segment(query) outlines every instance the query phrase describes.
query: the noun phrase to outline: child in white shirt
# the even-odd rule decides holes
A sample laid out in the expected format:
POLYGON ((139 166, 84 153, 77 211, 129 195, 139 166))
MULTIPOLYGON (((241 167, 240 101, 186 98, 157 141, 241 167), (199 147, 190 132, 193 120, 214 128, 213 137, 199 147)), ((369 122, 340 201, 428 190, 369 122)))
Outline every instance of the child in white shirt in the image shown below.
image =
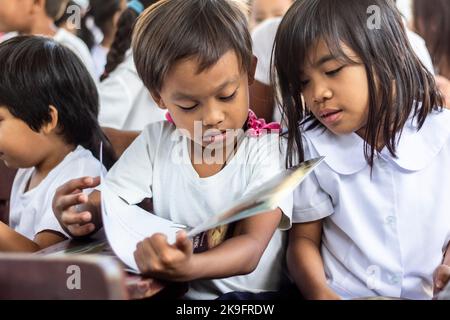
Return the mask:
MULTIPOLYGON (((102 134, 96 118, 98 111, 98 97, 95 85, 84 66, 74 53, 50 39, 30 36, 18 36, 0 44, 0 133, 0 158, 8 167, 19 168, 13 184, 10 211, 10 227, 0 222, 0 251, 27 252, 37 251, 65 239, 66 233, 57 222, 52 210, 52 200, 57 188, 63 183, 81 175, 97 175, 101 166, 92 153, 98 157, 99 141, 107 143, 102 134)), ((111 166, 114 156, 109 152, 106 157, 111 166)))
POLYGON ((400 15, 392 1, 380 0, 351 0, 343 1, 306 0, 295 3, 280 25, 275 44, 275 65, 279 79, 284 112, 289 122, 289 162, 326 155, 325 162, 294 193, 293 227, 289 236, 288 263, 290 272, 303 295, 310 299, 358 298, 378 295, 399 298, 428 299, 441 290, 450 277, 450 223, 448 191, 450 187, 450 111, 441 108, 443 102, 431 72, 425 68, 411 48, 400 15), (368 21, 367 9, 374 4, 376 10, 373 19, 368 21))
POLYGON ((96 81, 95 67, 89 51, 87 47, 82 40, 64 29, 56 27, 55 22, 62 15, 69 0, 24 1, 8 0, 0 0, 0 32, 9 32, 21 34, 47 36, 52 38, 70 49, 81 59, 92 78, 96 81))
MULTIPOLYGON (((153 199, 155 214, 189 226, 197 225, 206 218, 218 213, 242 197, 250 194, 284 168, 280 155, 279 132, 264 132, 264 124, 256 119, 248 105, 248 87, 252 80, 255 66, 251 49, 251 41, 245 17, 236 1, 173 0, 162 2, 144 12, 137 24, 133 40, 133 52, 139 75, 160 107, 169 111, 168 121, 148 125, 106 177, 106 185, 131 205, 149 197, 153 199), (173 21, 177 21, 178 31, 173 30, 173 21)), ((282 284, 284 257, 284 236, 278 228, 286 228, 290 226, 291 197, 287 198, 276 210, 240 221, 235 224, 208 232, 203 239, 208 250, 193 254, 193 245, 184 232, 179 233, 175 244, 171 246, 163 235, 157 234, 139 243, 134 256, 140 271, 156 278, 191 282, 187 298, 211 299, 232 291, 247 291, 255 293, 278 290, 282 284)), ((55 196, 55 212, 59 220, 76 235, 85 235, 101 226, 99 219, 99 192, 94 192, 87 200, 72 191, 95 186, 92 180, 77 179, 65 184, 55 196), (91 223, 81 226, 76 225, 91 219, 91 223)))
POLYGON ((121 15, 118 22, 115 38, 107 57, 107 62, 104 73, 99 84, 100 104, 100 109, 99 120, 102 126, 122 130, 131 130, 142 131, 147 124, 164 120, 164 112, 157 105, 153 99, 137 73, 132 53, 130 49, 131 43, 131 33, 134 25, 137 19, 144 9, 158 1, 153 0, 129 1, 127 9, 121 15))

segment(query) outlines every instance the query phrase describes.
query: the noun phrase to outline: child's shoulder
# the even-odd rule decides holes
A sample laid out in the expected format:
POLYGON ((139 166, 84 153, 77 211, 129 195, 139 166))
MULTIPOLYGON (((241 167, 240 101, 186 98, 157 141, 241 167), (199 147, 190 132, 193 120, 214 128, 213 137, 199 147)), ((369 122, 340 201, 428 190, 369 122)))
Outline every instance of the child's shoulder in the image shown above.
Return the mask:
POLYGON ((100 172, 101 165, 99 160, 95 158, 91 151, 86 149, 82 146, 77 146, 77 148, 65 157, 65 158, 57 167, 52 170, 55 171, 55 178, 59 177, 70 177, 77 178, 81 176, 98 176, 100 172))
POLYGON ((282 143, 282 139, 279 133, 275 132, 270 132, 262 134, 258 136, 253 136, 248 134, 248 131, 244 138, 244 142, 248 149, 253 152, 258 151, 265 152, 265 150, 270 149, 276 146, 278 151, 282 143))
POLYGON ((167 121, 157 121, 159 122, 154 122, 147 125, 142 131, 141 135, 143 135, 146 141, 150 141, 153 143, 157 141, 162 141, 166 142, 172 140, 170 139, 176 140, 177 137, 181 136, 181 132, 179 132, 173 124, 167 121))

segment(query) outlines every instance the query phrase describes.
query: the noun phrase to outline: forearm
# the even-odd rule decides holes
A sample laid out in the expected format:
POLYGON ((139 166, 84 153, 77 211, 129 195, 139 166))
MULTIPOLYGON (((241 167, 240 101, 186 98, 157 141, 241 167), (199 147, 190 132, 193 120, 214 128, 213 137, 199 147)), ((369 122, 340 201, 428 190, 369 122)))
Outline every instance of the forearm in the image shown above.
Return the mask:
POLYGON ((41 249, 38 244, 15 231, 0 221, 0 252, 23 252, 21 253, 30 252, 35 252, 41 249))
POLYGON ((308 238, 299 237, 295 239, 290 239, 290 243, 287 252, 287 261, 289 271, 301 293, 307 299, 336 299, 340 298, 328 287, 326 280, 323 263, 318 245, 308 238))
POLYGON ((229 239, 220 245, 203 253, 193 255, 191 265, 191 271, 188 275, 189 279, 184 279, 187 281, 198 279, 215 279, 226 278, 231 276, 242 275, 250 273, 256 268, 265 248, 260 242, 248 235, 241 235, 229 239))

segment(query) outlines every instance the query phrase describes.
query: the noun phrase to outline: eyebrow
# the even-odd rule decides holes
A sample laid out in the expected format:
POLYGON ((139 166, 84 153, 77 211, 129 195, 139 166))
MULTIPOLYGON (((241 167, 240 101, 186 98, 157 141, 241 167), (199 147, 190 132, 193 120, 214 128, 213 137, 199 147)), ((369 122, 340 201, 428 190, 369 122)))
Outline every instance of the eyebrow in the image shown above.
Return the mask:
MULTIPOLYGON (((179 92, 175 92, 172 96, 172 99, 177 100, 196 100, 197 97, 190 95, 186 93, 179 92)), ((229 80, 220 85, 215 89, 214 88, 214 92, 219 92, 221 91, 228 86, 233 84, 237 84, 239 81, 239 77, 235 77, 235 78, 229 80)))
POLYGON ((318 67, 324 64, 329 61, 333 60, 337 60, 337 57, 334 56, 330 54, 322 57, 317 61, 314 64, 314 66, 318 67))

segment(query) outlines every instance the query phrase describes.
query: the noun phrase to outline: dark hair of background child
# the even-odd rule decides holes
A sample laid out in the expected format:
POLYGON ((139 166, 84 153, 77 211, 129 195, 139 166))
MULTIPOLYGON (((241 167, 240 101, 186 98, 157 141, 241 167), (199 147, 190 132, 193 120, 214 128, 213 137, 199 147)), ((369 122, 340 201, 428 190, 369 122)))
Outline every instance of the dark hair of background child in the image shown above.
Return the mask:
MULTIPOLYGON (((113 43, 107 56, 107 62, 104 73, 101 77, 101 81, 105 80, 117 67, 119 65, 125 60, 125 56, 126 52, 130 49, 131 45, 131 41, 133 29, 135 22, 139 15, 134 9, 127 7, 123 12, 120 17, 118 21, 117 30, 113 43)), ((157 2, 159 0, 140 0, 144 7, 147 8, 157 2)))

